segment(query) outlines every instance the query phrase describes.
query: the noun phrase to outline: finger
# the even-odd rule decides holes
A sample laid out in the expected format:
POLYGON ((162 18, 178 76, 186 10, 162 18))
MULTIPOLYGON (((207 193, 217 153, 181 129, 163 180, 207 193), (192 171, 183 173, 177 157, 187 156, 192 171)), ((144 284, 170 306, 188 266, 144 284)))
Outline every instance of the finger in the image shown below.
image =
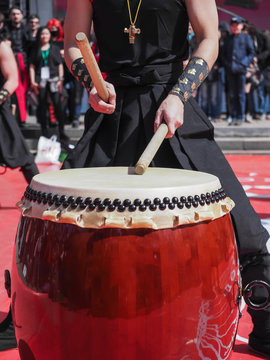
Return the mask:
POLYGON ((175 132, 175 128, 171 123, 167 123, 168 128, 168 132, 165 138, 169 138, 173 137, 175 132))
POLYGON ((110 114, 114 112, 115 108, 113 105, 106 103, 96 94, 97 95, 90 95, 89 101, 94 110, 98 112, 110 114))
POLYGON ((162 121, 163 117, 163 112, 159 110, 156 113, 154 124, 154 132, 156 132, 162 121))
POLYGON ((109 102, 110 104, 115 106, 116 104, 116 94, 115 89, 113 85, 109 83, 105 84, 107 85, 107 88, 109 92, 109 102))

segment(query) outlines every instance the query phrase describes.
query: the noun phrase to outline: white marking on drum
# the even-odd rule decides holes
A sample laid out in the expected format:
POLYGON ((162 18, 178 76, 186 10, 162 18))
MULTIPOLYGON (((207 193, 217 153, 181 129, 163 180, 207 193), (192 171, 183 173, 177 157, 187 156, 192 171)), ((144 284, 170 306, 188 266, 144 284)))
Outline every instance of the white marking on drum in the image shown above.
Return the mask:
POLYGON ((238 335, 237 334, 236 339, 244 343, 248 344, 248 339, 245 338, 238 335))
POLYGON ((234 280, 236 276, 236 272, 234 269, 231 273, 230 279, 232 280, 230 281, 234 281, 234 280))
MULTIPOLYGON (((238 326, 239 314, 235 308, 228 307, 228 302, 221 299, 216 296, 214 299, 203 302, 201 306, 197 334, 197 344, 196 344, 200 358, 210 360, 227 360, 230 356, 238 326), (209 350, 215 354, 214 358, 209 359, 209 350), (230 309, 229 316, 228 314, 229 308, 230 309), (220 320, 225 319, 227 320, 220 320)), ((224 296, 228 298, 226 293, 231 294, 236 278, 237 273, 235 269, 232 269, 229 276, 229 280, 225 287, 224 296)))
POLYGON ((269 190, 270 188, 270 186, 266 185, 255 185, 257 186, 254 186, 254 188, 259 189, 265 190, 263 189, 269 190))
POLYGON ((259 174, 255 173, 249 173, 249 176, 252 177, 253 176, 257 176, 259 174))
POLYGON ((243 297, 241 298, 240 311, 241 312, 242 312, 246 306, 246 304, 243 297))
POLYGON ((243 185, 244 190, 247 191, 253 187, 249 185, 243 185))

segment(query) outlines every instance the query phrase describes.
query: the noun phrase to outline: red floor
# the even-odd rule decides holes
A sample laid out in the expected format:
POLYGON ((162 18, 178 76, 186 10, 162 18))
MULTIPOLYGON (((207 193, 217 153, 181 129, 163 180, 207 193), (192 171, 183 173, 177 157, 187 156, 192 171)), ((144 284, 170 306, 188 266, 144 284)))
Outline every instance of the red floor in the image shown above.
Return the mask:
MULTIPOLYGON (((0 216, 1 242, 0 265, 0 321, 4 318, 9 306, 9 300, 2 285, 4 281, 3 273, 5 269, 10 269, 11 260, 13 245, 20 214, 16 207, 16 202, 19 201, 27 185, 21 173, 17 170, 7 170, 6 173, 0 176, 0 216)), ((230 154, 227 158, 245 189, 255 209, 259 214, 262 219, 265 226, 270 230, 270 208, 267 203, 270 201, 270 156, 256 155, 257 156, 247 155, 238 156, 230 154)), ((251 323, 245 308, 243 310, 243 316, 240 321, 237 338, 233 353, 231 360, 241 360, 264 359, 266 358, 251 353, 248 349, 247 343, 248 335, 251 330, 251 323)), ((4 352, 0 352, 0 360, 20 360, 17 349, 4 352)), ((55 165, 50 166, 41 165, 39 168, 41 172, 57 169, 55 165)), ((2 168, 0 168, 0 174, 1 174, 2 168)))

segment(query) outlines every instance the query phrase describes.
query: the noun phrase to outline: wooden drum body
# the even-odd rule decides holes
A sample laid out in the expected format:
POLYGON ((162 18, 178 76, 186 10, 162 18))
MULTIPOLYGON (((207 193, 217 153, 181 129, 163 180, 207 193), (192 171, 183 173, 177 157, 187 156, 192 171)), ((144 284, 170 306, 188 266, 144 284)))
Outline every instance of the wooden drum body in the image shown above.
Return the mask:
MULTIPOLYGON (((162 195, 160 202, 154 197, 145 197, 132 186, 128 195, 120 194, 121 203, 104 196, 111 191, 106 188, 103 199, 99 190, 90 188, 90 193, 98 194, 94 200, 82 195, 80 185, 77 189, 59 188, 58 179, 55 191, 47 174, 36 176, 26 191, 21 207, 23 214, 18 228, 12 272, 12 308, 16 335, 22 360, 44 359, 143 360, 229 359, 236 333, 239 313, 238 306, 239 278, 237 253, 229 210, 231 202, 220 188, 212 191, 216 184, 208 184, 211 192, 199 195, 206 203, 194 200, 195 194, 189 180, 188 191, 181 185, 178 190, 178 202, 171 194, 176 192, 175 186, 168 191, 168 179, 165 192, 159 187, 149 190, 151 194, 156 191, 162 195), (60 201, 58 193, 68 196, 60 201), (206 219, 206 213, 214 215, 212 219, 206 219), (136 210, 131 205, 137 200, 136 210), (72 191, 75 196, 72 203, 71 197, 72 191), (108 206, 114 202, 115 209, 108 206)), ((173 170, 184 176, 196 177, 201 173, 173 170)), ((118 176, 125 172, 125 168, 118 168, 118 176)), ((88 173, 95 169, 85 169, 88 173)))

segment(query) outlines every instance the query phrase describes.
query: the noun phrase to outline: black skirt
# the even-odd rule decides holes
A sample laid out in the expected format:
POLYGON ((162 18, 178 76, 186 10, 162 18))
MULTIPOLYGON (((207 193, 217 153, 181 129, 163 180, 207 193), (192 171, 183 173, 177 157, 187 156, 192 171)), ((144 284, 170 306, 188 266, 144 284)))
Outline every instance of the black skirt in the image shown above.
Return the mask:
POLYGON ((0 105, 0 163, 5 165, 13 169, 19 167, 30 165, 34 162, 34 157, 30 152, 14 116, 12 114, 9 105, 8 101, 0 105))

